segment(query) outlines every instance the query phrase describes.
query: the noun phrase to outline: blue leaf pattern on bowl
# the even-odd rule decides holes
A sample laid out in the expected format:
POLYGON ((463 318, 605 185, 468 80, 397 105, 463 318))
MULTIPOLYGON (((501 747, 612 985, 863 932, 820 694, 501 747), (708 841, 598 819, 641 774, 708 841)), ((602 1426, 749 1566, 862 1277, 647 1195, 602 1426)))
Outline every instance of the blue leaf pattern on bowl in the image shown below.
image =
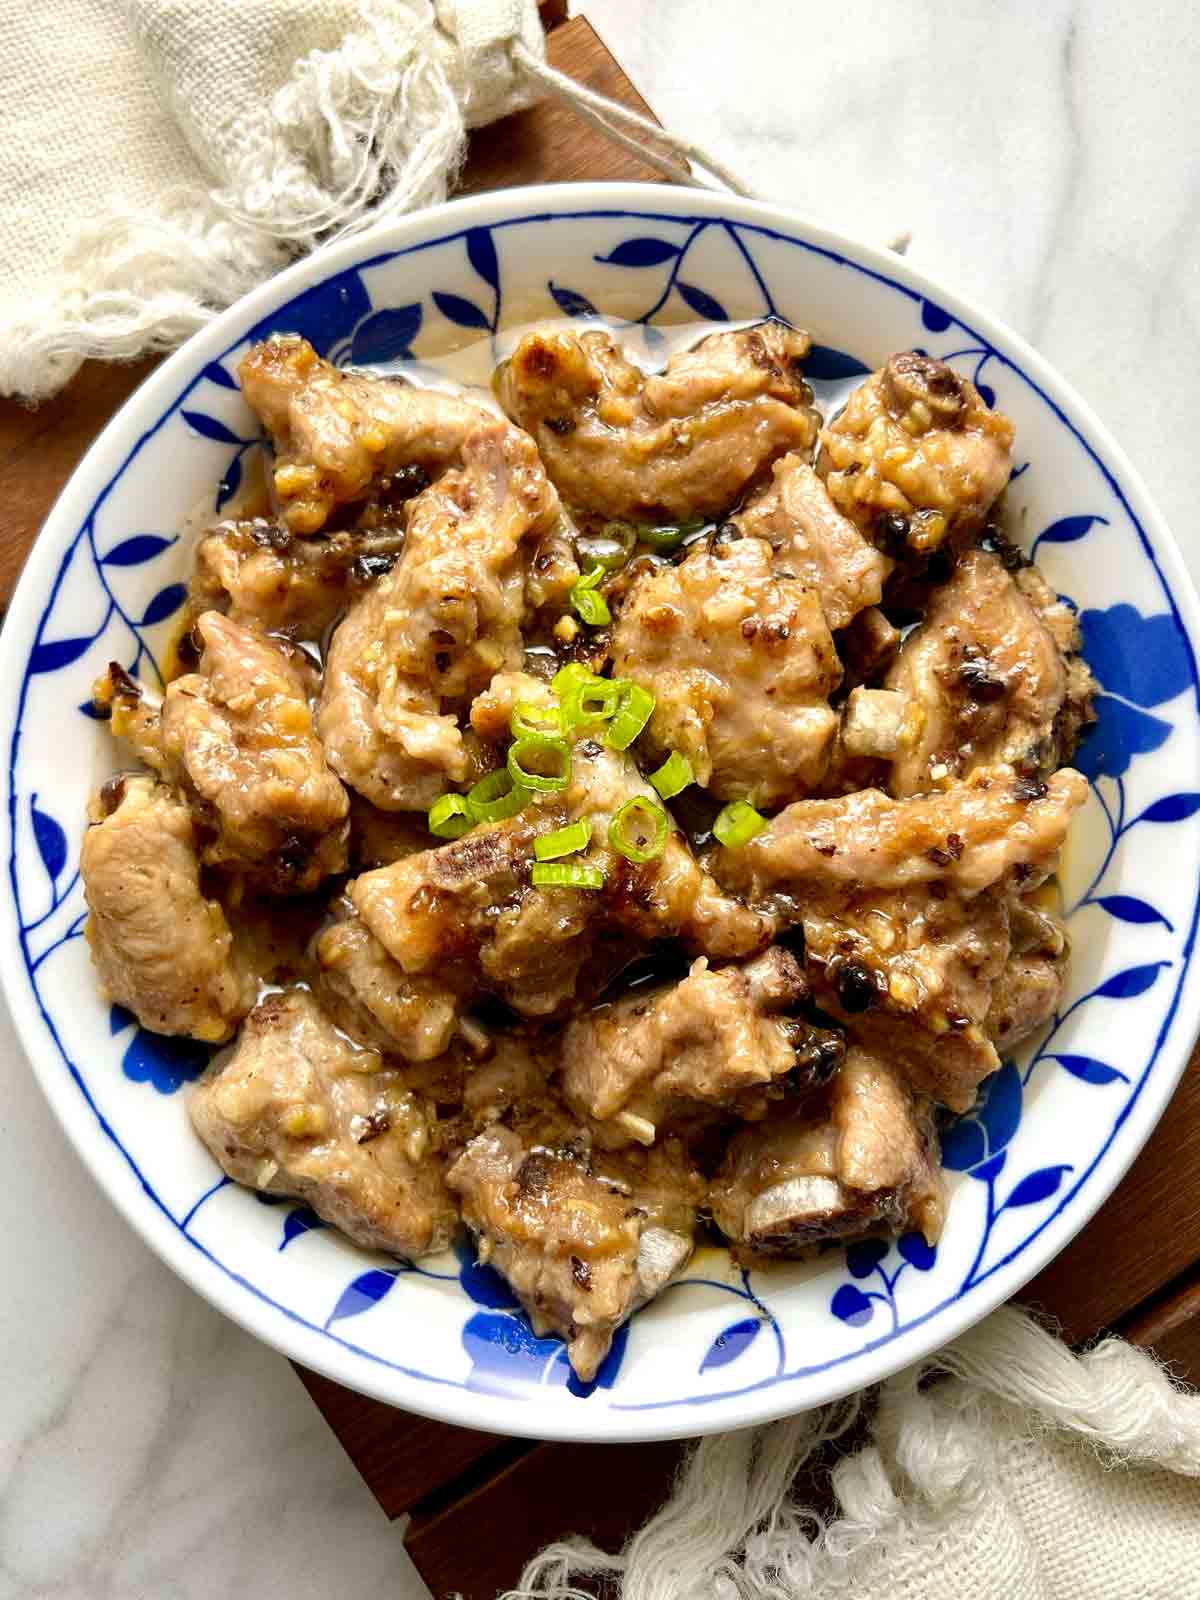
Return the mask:
POLYGON ((607 256, 597 256, 597 260, 605 264, 623 267, 646 268, 662 264, 679 256, 681 247, 661 239, 641 237, 628 239, 615 247, 607 256))
POLYGON ((37 793, 31 796, 30 811, 34 837, 42 863, 53 886, 66 863, 68 850, 66 836, 62 828, 53 817, 37 806, 37 793))
POLYGON ((423 313, 419 302, 402 307, 378 312, 365 318, 354 331, 351 344, 351 358, 356 365, 382 364, 412 358, 412 347, 422 325, 423 313))
POLYGON ((479 307, 464 297, 446 292, 434 291, 432 298, 436 306, 447 319, 459 326, 469 329, 488 331, 490 327, 489 319, 479 307))
POLYGON ((469 262, 474 269, 493 290, 499 291, 500 281, 498 259, 493 238, 489 228, 473 228, 466 234, 466 249, 469 262))
POLYGON ((141 626, 151 627, 164 621, 175 613, 183 605, 187 598, 187 587, 181 583, 174 583, 164 587, 151 599, 141 619, 141 626))
POLYGON ((1164 613, 1144 618, 1132 605, 1120 604, 1104 610, 1083 609, 1078 619, 1083 641, 1083 653, 1099 682, 1112 694, 1143 708, 1157 706, 1177 696, 1187 688, 1190 680, 1190 664, 1186 640, 1174 618, 1164 613))
POLYGON ((184 410, 180 413, 194 433, 213 442, 236 445, 243 442, 240 438, 229 426, 217 419, 195 410, 184 410))
POLYGON ((1146 925, 1159 922, 1170 931, 1173 925, 1163 914, 1138 897, 1122 894, 1096 896, 1092 903, 1117 920, 1133 924, 1146 925))
POLYGON ((741 1319, 721 1331, 712 1342, 700 1365, 700 1372, 727 1365, 743 1354, 762 1331, 764 1324, 759 1317, 741 1319))
POLYGON ((148 1083, 161 1095, 175 1094, 186 1083, 194 1081, 203 1071, 210 1057, 209 1048, 193 1040, 168 1038, 138 1027, 125 1051, 122 1061, 122 1070, 126 1078, 135 1083, 148 1083))
POLYGON ((1093 515, 1078 515, 1060 519, 1048 526, 1034 541, 1033 552, 1034 556, 1042 544, 1067 544, 1076 542, 1086 536, 1094 525, 1107 523, 1105 518, 1093 515))
POLYGON ((1128 1077, 1119 1070, 1091 1057, 1075 1054, 1055 1053, 1054 1058, 1061 1067, 1071 1075, 1083 1082, 1096 1085, 1103 1085, 1118 1080, 1128 1083, 1128 1077))
POLYGON ((30 657, 29 670, 31 674, 55 672, 72 663, 83 655, 94 641, 95 634, 39 644, 30 657))
POLYGON ((571 289, 555 284, 552 279, 547 286, 549 293, 564 316, 575 318, 594 316, 598 314, 594 305, 584 296, 571 289))
POLYGON ((395 1267, 369 1270, 354 1277, 341 1293, 325 1324, 327 1328, 340 1320, 360 1315, 378 1304, 393 1288, 401 1269, 395 1267))
POLYGON ((281 1253, 297 1238, 308 1232, 324 1228, 327 1224, 310 1208, 305 1205, 289 1210, 284 1220, 281 1241, 278 1248, 281 1253))
POLYGON ((229 372, 218 362, 208 364, 203 370, 202 376, 221 387, 236 391, 239 387, 237 382, 229 372))
POLYGON ((308 340, 320 356, 329 356, 339 342, 348 338, 356 326, 372 309, 370 297, 357 269, 350 269, 315 286, 269 314, 250 331, 250 340, 262 339, 275 332, 298 334, 308 340))
POLYGON ((1067 1165, 1057 1165, 1037 1170, 1028 1174, 1018 1182, 1010 1192, 1004 1204, 1009 1208, 1021 1207, 1039 1203, 1057 1192, 1066 1174, 1071 1168, 1067 1165))
POLYGON ((129 567, 139 565, 161 554, 177 541, 173 538, 168 539, 156 534, 138 534, 123 540, 100 558, 101 564, 107 566, 129 567))
MULTIPOLYGON (((1110 835, 1103 861, 1073 908, 1165 941, 1134 966, 1119 964, 1055 1018, 1023 1071, 1009 1061, 983 1086, 975 1108, 943 1129, 943 1164, 964 1177, 981 1210, 975 1258, 945 1305, 969 1292, 1035 1236, 1042 1219, 1068 1203, 1077 1176, 1070 1163, 1021 1163, 1019 1135, 1027 1087, 1035 1070, 1056 1068, 1088 1094, 1112 1100, 1114 1128, 1152 1066, 1108 1061, 1057 1036, 1082 1007, 1132 1003, 1161 989, 1176 995, 1190 956, 1189 929, 1176 929, 1149 892, 1105 889, 1105 876, 1133 828, 1183 826, 1200 811, 1200 792, 1182 786, 1131 807, 1127 785, 1132 768, 1168 743, 1177 724, 1165 708, 1185 692, 1196 695, 1195 664, 1175 611, 1143 611, 1124 601, 1079 613, 1085 653, 1101 686, 1096 729, 1080 748, 1077 764, 1088 776, 1110 835)), ((342 272, 267 315, 248 336, 297 331, 333 360, 376 364, 411 358, 419 343, 444 339, 445 323, 494 336, 499 328, 505 276, 497 226, 450 235, 442 244, 461 253, 476 285, 431 288, 427 303, 375 304, 358 268, 342 272)), ((337 1339, 340 1325, 381 1308, 400 1277, 419 1276, 458 1284, 466 1310, 460 1327, 469 1367, 465 1387, 519 1395, 531 1380, 583 1396, 616 1384, 631 1335, 625 1326, 593 1385, 572 1379, 561 1340, 535 1337, 504 1280, 470 1258, 448 1273, 434 1263, 398 1263, 357 1272, 338 1295, 327 1318, 307 1324, 337 1339)), ((94 506, 71 547, 92 572, 97 619, 63 621, 51 595, 27 662, 22 704, 32 680, 72 669, 111 626, 122 636, 117 652, 129 671, 160 677, 150 632, 175 616, 185 592, 166 562, 174 540, 156 529, 122 532, 98 550, 94 506), (131 610, 113 585, 123 574, 161 561, 163 576, 147 605, 131 610)), ((707 285, 696 243, 721 234, 739 255, 763 316, 780 316, 756 242, 767 230, 711 217, 630 216, 624 233, 594 259, 626 277, 625 292, 647 285, 640 322, 649 347, 662 339, 652 320, 659 314, 724 319, 729 295, 707 285), (678 239, 659 236, 674 225, 678 239)), ((685 1275, 668 1293, 694 1292, 716 1303, 713 1318, 699 1331, 690 1370, 706 1379, 694 1403, 723 1395, 725 1379, 751 1388, 805 1371, 805 1351, 788 1349, 785 1332, 746 1270, 734 1282, 685 1275), (776 1358, 766 1375, 740 1381, 738 1373, 758 1370, 772 1345, 776 1358), (741 1313, 732 1321, 718 1310, 733 1295, 741 1313)), ((32 844, 32 868, 13 868, 22 956, 36 994, 42 963, 83 930, 74 838, 14 776, 12 792, 32 844)), ((832 1292, 828 1314, 843 1328, 864 1333, 838 1362, 903 1331, 902 1303, 917 1286, 938 1277, 938 1252, 915 1233, 896 1240, 867 1238, 844 1248, 847 1279, 832 1292)), ((234 423, 235 368, 245 340, 202 369, 171 408, 220 465, 220 450, 231 450, 214 497, 219 512, 241 489, 245 456, 260 440, 243 419, 234 423)), ((1035 385, 1008 359, 942 307, 896 283, 940 355, 968 371, 988 403, 1009 381, 1035 385)), ((123 1077, 168 1095, 203 1069, 208 1049, 147 1034, 118 1006, 109 1022, 118 1043, 123 1077)), ((1116 484, 1109 516, 1086 504, 1045 526, 1033 545, 1048 549, 1125 536, 1124 519, 1135 521, 1116 484)), ((869 369, 855 354, 817 343, 805 367, 815 383, 849 383, 869 369)), ((551 279, 546 300, 571 317, 598 316, 604 298, 551 279)), ((311 1211, 291 1204, 283 1220, 279 1251, 320 1225, 311 1211)), ((226 1190, 223 1180, 209 1186, 180 1214, 186 1234, 203 1203, 226 1190)), ((76 669, 69 703, 94 716, 76 669)), ((87 1094, 85 1067, 68 1061, 87 1094)))
POLYGON ((1134 820, 1142 822, 1163 823, 1174 823, 1187 819, 1200 809, 1200 793, 1189 792, 1166 796, 1152 803, 1134 820))
POLYGON ((697 286, 677 280, 675 287, 680 297, 697 316, 705 320, 715 322, 724 322, 729 320, 728 314, 723 306, 711 295, 697 286))
POLYGON ((868 376, 870 369, 864 362, 846 353, 826 345, 814 344, 802 363, 806 379, 832 382, 868 376))

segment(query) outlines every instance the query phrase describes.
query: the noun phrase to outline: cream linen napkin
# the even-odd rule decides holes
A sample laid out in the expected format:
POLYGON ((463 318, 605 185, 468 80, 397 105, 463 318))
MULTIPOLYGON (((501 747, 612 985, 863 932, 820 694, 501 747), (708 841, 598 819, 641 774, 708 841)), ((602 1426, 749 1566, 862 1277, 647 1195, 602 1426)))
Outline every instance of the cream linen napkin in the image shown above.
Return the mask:
POLYGON ((540 90, 526 63, 541 63, 545 47, 534 0, 56 0, 54 6, 0 0, 0 56, 5 68, 4 137, 0 144, 0 391, 35 400, 61 387, 87 356, 120 358, 171 347, 293 256, 336 234, 444 198, 462 154, 465 132, 529 103, 540 90))
POLYGON ((890 1379, 878 1392, 764 1427, 703 1440, 686 1462, 671 1500, 615 1558, 575 1540, 553 1546, 531 1563, 511 1600, 580 1600, 600 1592, 627 1600, 1046 1600, 1196 1600, 1200 1595, 1200 1397, 1179 1391, 1149 1356, 1115 1339, 1079 1358, 1020 1311, 1006 1307, 933 1358, 890 1379), (835 1512, 826 1522, 794 1497, 793 1480, 820 1444, 842 1433, 870 1407, 869 1442, 834 1467, 835 1512))

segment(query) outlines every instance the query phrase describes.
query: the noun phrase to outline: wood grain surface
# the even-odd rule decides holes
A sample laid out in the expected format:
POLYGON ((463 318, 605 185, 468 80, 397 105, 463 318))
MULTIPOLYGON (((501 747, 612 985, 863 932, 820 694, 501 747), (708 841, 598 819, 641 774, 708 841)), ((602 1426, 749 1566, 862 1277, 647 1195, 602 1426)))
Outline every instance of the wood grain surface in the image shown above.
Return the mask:
MULTIPOLYGON (((484 1600, 514 1581, 523 1563, 542 1542, 573 1531, 615 1548, 665 1496, 685 1446, 676 1444, 638 1447, 537 1445, 443 1425, 388 1408, 301 1369, 304 1384, 389 1517, 412 1513, 408 1547, 436 1597, 456 1591, 470 1600, 484 1600)), ((1081 1344, 1112 1328, 1159 1353, 1181 1377, 1200 1383, 1200 1142, 1200 1053, 1196 1054, 1161 1124, 1119 1188, 1081 1233, 1020 1297, 1059 1324, 1068 1340, 1081 1344)), ((119 367, 88 362, 62 395, 36 410, 0 401, 0 603, 6 603, 29 546, 66 479, 105 422, 156 364, 151 360, 119 367)), ((611 144, 558 103, 546 102, 474 135, 460 188, 468 194, 519 183, 657 177, 655 171, 611 144)), ((646 113, 649 109, 583 17, 566 20, 564 0, 550 0, 541 7, 552 65, 646 113)), ((807 1486, 814 1493, 828 1492, 827 1475, 807 1486)))
MULTIPOLYGON (((1089 1341, 1102 1331, 1113 1326, 1200 1261, 1200 1059, 1199 1049, 1193 1055, 1168 1109, 1123 1181, 1087 1227, 1026 1288, 1018 1298, 1057 1321, 1070 1343, 1089 1341)), ((1193 1367, 1193 1380, 1200 1384, 1200 1365, 1193 1367)))
POLYGON ((158 361, 154 358, 118 366, 89 361, 57 397, 32 410, 16 401, 0 399, 0 606, 6 607, 28 551, 60 491, 95 437, 158 361))
POLYGON ((1119 1324, 1116 1330, 1129 1340, 1151 1351, 1166 1364, 1174 1377, 1194 1389, 1200 1387, 1200 1269, 1194 1269, 1182 1279, 1175 1282, 1147 1305, 1119 1324))
POLYGON ((619 1549, 631 1532, 665 1500, 685 1446, 675 1443, 630 1446, 545 1444, 528 1448, 490 1480, 472 1484, 464 1494, 416 1510, 405 1541, 410 1555, 437 1600, 456 1591, 469 1600, 484 1600, 516 1582, 525 1561, 547 1542, 573 1533, 591 1539, 605 1549, 619 1549))
POLYGON ((395 1519, 466 1476, 497 1471, 522 1450, 518 1442, 499 1435, 455 1427, 387 1407, 296 1364, 295 1369, 311 1397, 353 1460, 387 1516, 395 1519))

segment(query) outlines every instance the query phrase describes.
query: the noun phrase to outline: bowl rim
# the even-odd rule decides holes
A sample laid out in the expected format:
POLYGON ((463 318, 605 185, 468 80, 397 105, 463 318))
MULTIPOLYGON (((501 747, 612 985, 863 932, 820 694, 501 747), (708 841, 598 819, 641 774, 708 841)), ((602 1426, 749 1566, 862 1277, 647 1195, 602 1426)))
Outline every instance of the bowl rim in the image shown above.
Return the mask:
MULTIPOLYGON (((508 1397, 459 1389, 361 1359, 273 1301, 265 1304, 255 1285, 221 1263, 146 1202, 137 1185, 110 1182, 114 1138, 79 1078, 80 1094, 64 1094, 60 1053, 46 1031, 49 1019, 21 964, 4 963, 3 988, 22 1048, 60 1125, 88 1171, 128 1223, 183 1281, 243 1328, 294 1360, 373 1398, 452 1424, 530 1438, 617 1442, 678 1438, 772 1420, 867 1387, 951 1341, 1020 1289, 1083 1228, 1119 1183, 1163 1113, 1186 1066, 1200 1019, 1200 963, 1192 959, 1160 1032, 1159 1052, 1115 1123, 1111 1138, 1065 1206, 1014 1256, 962 1297, 914 1321, 901 1334, 824 1373, 819 1395, 798 1405, 785 1381, 700 1406, 630 1411, 562 1404, 560 1391, 508 1397)), ((1135 467, 1085 400, 1018 334, 939 278, 930 276, 899 255, 829 227, 797 210, 717 192, 645 183, 590 183, 525 186, 449 201, 323 247, 250 291, 190 338, 139 385, 93 442, 56 500, 26 559, 0 638, 0 731, 14 747, 21 682, 40 606, 57 559, 56 535, 73 530, 86 516, 100 483, 119 474, 199 371, 245 337, 245 331, 303 290, 382 255, 423 246, 480 224, 626 212, 666 220, 690 215, 729 218, 793 237, 839 261, 927 297, 988 338, 1002 358, 1010 358, 1088 450, 1119 500, 1126 506, 1195 658, 1200 636, 1200 602, 1179 548, 1135 467)), ((14 876, 1 916, 13 948, 18 941, 14 876)), ((14 794, 10 787, 4 809, 10 860, 14 858, 14 794)), ((1193 955, 1194 921, 1183 954, 1193 955)))

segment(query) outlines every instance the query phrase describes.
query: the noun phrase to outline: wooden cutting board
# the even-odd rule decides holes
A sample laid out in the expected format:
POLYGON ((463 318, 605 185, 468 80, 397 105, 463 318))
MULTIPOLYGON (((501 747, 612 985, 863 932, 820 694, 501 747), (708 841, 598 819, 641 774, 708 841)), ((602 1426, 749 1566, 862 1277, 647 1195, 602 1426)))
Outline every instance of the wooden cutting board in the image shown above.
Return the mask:
MULTIPOLYGON (((299 1376, 390 1519, 409 1512, 408 1549, 436 1597, 456 1590, 468 1600, 486 1600, 515 1581, 523 1563, 546 1541, 574 1531, 614 1547, 662 1501, 684 1446, 607 1446, 530 1444, 435 1423, 383 1406, 298 1367, 299 1376)), ((1200 1383, 1200 1118, 1200 1053, 1196 1054, 1158 1130, 1115 1194, 1088 1227, 1020 1297, 1059 1323, 1069 1341, 1083 1343, 1112 1328, 1154 1349, 1192 1383, 1200 1383)), ((6 603, 30 544, 60 489, 94 436, 155 363, 151 361, 116 367, 89 362, 63 394, 35 411, 0 401, 0 600, 6 603)), ((475 134, 460 189, 464 194, 525 183, 614 179, 657 180, 656 171, 605 140, 557 103, 547 102, 475 134)), ((541 6, 551 64, 590 87, 648 113, 646 104, 584 17, 567 18, 563 0, 541 6)), ((827 1472, 813 1471, 812 1494, 827 1494, 827 1472)))

